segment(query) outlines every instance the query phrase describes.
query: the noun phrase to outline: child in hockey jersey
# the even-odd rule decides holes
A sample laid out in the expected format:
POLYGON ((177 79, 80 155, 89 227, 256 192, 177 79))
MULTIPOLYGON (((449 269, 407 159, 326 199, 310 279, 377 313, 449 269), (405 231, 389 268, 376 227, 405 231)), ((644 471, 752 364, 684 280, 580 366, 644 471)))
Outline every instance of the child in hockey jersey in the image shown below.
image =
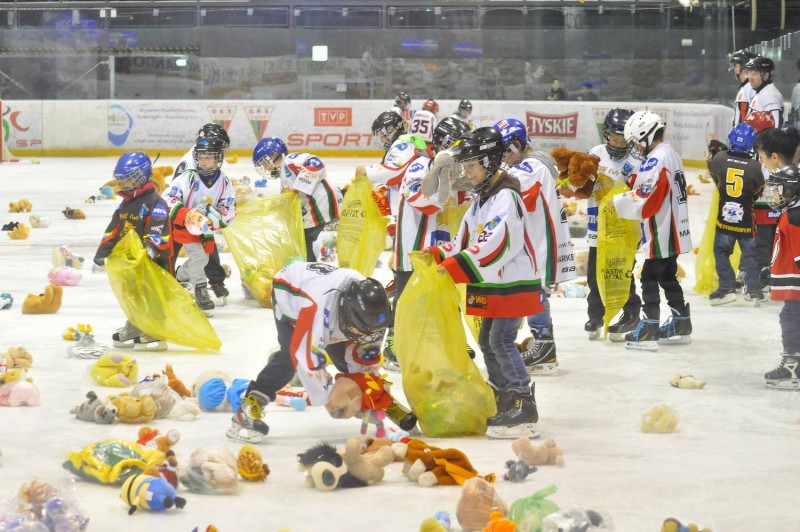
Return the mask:
POLYGON ((641 277, 644 317, 633 331, 625 336, 627 348, 657 350, 659 340, 677 343, 689 343, 691 331, 690 311, 677 278, 677 256, 692 250, 689 228, 686 185, 680 156, 664 139, 666 124, 657 114, 649 111, 637 111, 626 121, 624 133, 631 155, 641 161, 636 175, 631 181, 631 191, 614 196, 614 205, 619 218, 642 220, 647 258, 644 262, 641 277), (664 290, 672 315, 663 326, 659 327, 660 313, 659 285, 664 290))
MULTIPOLYGON (((389 300, 383 287, 378 281, 364 276, 352 269, 338 268, 325 263, 295 262, 285 267, 274 275, 272 296, 275 323, 280 347, 269 359, 267 364, 249 385, 242 403, 232 419, 232 424, 226 435, 230 438, 247 442, 259 442, 268 432, 268 426, 262 420, 264 407, 276 399, 276 393, 286 385, 296 373, 305 388, 311 405, 324 405, 328 403, 333 385, 331 376, 326 369, 326 356, 330 358, 337 370, 344 373, 377 373, 380 355, 380 344, 391 315, 389 300)), ((386 414, 394 421, 399 421, 389 406, 386 414)), ((410 413, 403 407, 394 406, 394 410, 403 410, 405 416, 410 413)))
POLYGON ((217 137, 206 137, 197 142, 194 151, 195 169, 186 171, 172 181, 171 186, 164 191, 163 196, 167 202, 173 226, 173 239, 186 249, 187 260, 176 270, 176 279, 193 292, 197 305, 207 316, 212 316, 215 305, 209 296, 205 268, 216 247, 214 233, 230 224, 235 216, 235 196, 233 187, 229 179, 221 170, 225 148, 223 140, 217 137))
POLYGON ((487 436, 495 438, 514 438, 534 435, 538 416, 533 386, 521 355, 514 342, 523 318, 541 312, 540 283, 526 209, 519 191, 519 182, 500 169, 504 153, 502 137, 498 131, 489 126, 465 133, 453 147, 456 161, 461 163, 466 176, 478 197, 462 220, 458 233, 451 242, 429 249, 435 261, 440 264, 439 272, 451 275, 456 283, 467 283, 467 314, 483 317, 479 337, 479 343, 484 355, 490 383, 497 396, 497 415, 487 420, 487 436))
POLYGON ((778 389, 800 390, 800 165, 787 165, 771 173, 766 184, 764 195, 774 209, 783 211, 779 218, 771 268, 762 270, 763 281, 769 283, 771 288, 771 299, 785 301, 779 318, 782 334, 783 351, 781 363, 777 368, 765 374, 765 383, 767 387, 778 389))
POLYGON ((313 155, 302 153, 288 154, 288 149, 281 139, 273 137, 264 137, 256 146, 253 152, 252 159, 256 170, 264 178, 280 178, 282 191, 294 191, 300 195, 308 262, 317 261, 313 248, 313 244, 327 223, 338 220, 342 199, 341 191, 327 181, 325 167, 321 160, 313 155))
MULTIPOLYGON (((115 211, 102 239, 93 261, 101 268, 117 243, 130 230, 134 230, 141 237, 148 256, 160 266, 169 271, 171 265, 170 224, 166 202, 155 192, 155 185, 150 180, 152 173, 152 163, 147 155, 142 152, 124 153, 119 159, 114 170, 114 178, 119 190, 118 194, 123 201, 115 211)), ((114 333, 112 337, 114 346, 120 348, 133 347, 138 350, 164 350, 168 347, 164 341, 154 338, 127 321, 125 325, 114 333)))

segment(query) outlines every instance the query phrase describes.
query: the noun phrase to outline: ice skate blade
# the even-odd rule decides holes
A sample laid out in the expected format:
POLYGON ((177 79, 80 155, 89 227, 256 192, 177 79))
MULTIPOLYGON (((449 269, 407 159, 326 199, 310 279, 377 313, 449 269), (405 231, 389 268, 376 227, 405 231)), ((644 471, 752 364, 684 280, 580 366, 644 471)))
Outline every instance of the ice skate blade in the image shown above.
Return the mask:
POLYGON ((730 293, 723 297, 718 299, 714 299, 710 300, 711 306, 719 306, 724 305, 735 302, 737 299, 736 294, 730 293))
POLYGON ((795 391, 800 390, 800 380, 790 379, 783 380, 765 380, 765 386, 770 389, 782 391, 795 391))
POLYGON ((632 332, 630 331, 625 331, 627 332, 619 333, 609 333, 608 337, 611 342, 621 343, 627 341, 625 340, 625 336, 628 332, 632 332))
POLYGON ((119 348, 125 349, 134 347, 134 339, 129 339, 131 340, 121 341, 113 340, 112 342, 114 347, 119 348))
POLYGON ((384 359, 381 364, 383 368, 387 370, 387 371, 398 372, 398 374, 401 370, 398 362, 386 361, 388 360, 384 359))
POLYGON ((654 341, 650 341, 632 342, 628 341, 626 344, 627 349, 635 350, 654 351, 658 351, 658 342, 654 341))
POLYGON ((214 309, 206 310, 201 309, 201 310, 206 317, 213 317, 214 315, 214 309))
POLYGON ((537 364, 531 367, 528 367, 527 370, 528 374, 532 376, 551 376, 558 375, 559 371, 558 364, 556 361, 555 363, 551 363, 537 364))
POLYGON ((659 345, 682 345, 691 344, 691 336, 687 335, 685 336, 676 336, 665 338, 660 338, 658 342, 659 345))
POLYGON ((541 435, 536 431, 537 427, 537 423, 528 423, 509 427, 499 426, 491 426, 487 427, 486 436, 490 439, 516 439, 522 437, 527 437, 533 439, 538 439, 541 435))
POLYGON ((253 430, 242 427, 236 424, 234 424, 226 431, 226 436, 230 439, 244 443, 259 443, 263 441, 265 435, 253 430))
POLYGON ((588 332, 588 338, 591 342, 600 338, 602 332, 600 328, 597 330, 588 332))
POLYGON ((159 341, 153 341, 145 343, 140 343, 138 342, 134 344, 134 349, 137 351, 149 351, 154 352, 159 351, 163 351, 167 350, 167 345, 165 341, 159 341))

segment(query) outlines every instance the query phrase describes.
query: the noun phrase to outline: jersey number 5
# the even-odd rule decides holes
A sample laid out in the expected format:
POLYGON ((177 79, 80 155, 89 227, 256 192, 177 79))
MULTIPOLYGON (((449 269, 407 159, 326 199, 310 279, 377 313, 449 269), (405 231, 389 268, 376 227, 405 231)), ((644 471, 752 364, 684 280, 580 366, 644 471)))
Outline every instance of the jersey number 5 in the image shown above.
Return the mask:
POLYGON ((741 196, 743 185, 743 177, 744 169, 730 168, 727 170, 725 183, 726 189, 726 193, 728 196, 733 198, 741 196))

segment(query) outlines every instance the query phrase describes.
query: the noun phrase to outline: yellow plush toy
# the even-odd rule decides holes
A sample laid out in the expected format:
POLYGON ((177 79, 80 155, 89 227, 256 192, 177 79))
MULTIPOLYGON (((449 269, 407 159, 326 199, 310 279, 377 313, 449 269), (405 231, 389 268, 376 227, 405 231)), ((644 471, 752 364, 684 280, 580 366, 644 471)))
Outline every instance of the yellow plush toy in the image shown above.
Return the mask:
POLYGON ((668 406, 663 404, 658 404, 649 410, 641 419, 641 427, 643 432, 650 433, 669 433, 674 432, 677 426, 679 418, 678 414, 668 406))
POLYGON ((9 238, 16 240, 24 240, 28 238, 30 230, 25 224, 20 224, 8 233, 9 238))
POLYGON ((151 181, 155 184, 156 192, 160 195, 166 187, 167 180, 172 178, 174 171, 173 166, 157 166, 152 169, 151 181))
POLYGON ((32 203, 27 199, 22 199, 17 202, 9 202, 9 212, 13 213, 26 212, 31 212, 32 208, 32 203))
POLYGON ((29 294, 23 302, 22 309, 22 314, 41 314, 56 313, 60 308, 63 292, 62 287, 55 285, 48 285, 45 289, 44 293, 39 295, 29 294))
POLYGON ((9 368, 0 380, 0 383, 4 384, 8 384, 19 381, 33 382, 32 378, 28 377, 26 371, 21 368, 9 368))
MULTIPOLYGON (((106 354, 99 358, 91 368, 90 373, 93 379, 99 384, 103 386, 120 387, 125 387, 132 386, 138 379, 138 366, 137 362, 132 356, 115 353, 106 354)), ((155 403, 148 395, 151 402, 155 403)))
POLYGON ((112 404, 117 408, 117 417, 124 423, 144 423, 152 421, 157 410, 157 406, 154 400, 148 395, 144 395, 140 397, 136 398, 129 395, 122 395, 111 399, 112 404))

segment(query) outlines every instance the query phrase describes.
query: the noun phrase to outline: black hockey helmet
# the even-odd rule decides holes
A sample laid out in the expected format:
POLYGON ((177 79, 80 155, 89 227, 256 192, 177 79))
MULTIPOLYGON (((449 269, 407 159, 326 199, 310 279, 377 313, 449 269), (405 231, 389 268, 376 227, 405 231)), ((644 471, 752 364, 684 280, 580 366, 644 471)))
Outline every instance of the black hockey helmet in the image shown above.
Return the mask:
POLYGON ((633 111, 620 108, 614 108, 609 111, 606 116, 603 123, 603 134, 606 150, 611 157, 615 159, 622 159, 628 152, 627 144, 624 148, 615 147, 610 144, 610 135, 619 135, 623 137, 624 142, 624 131, 625 125, 633 113, 633 111))
POLYGON ((749 60, 744 66, 745 70, 755 71, 763 73, 766 72, 770 73, 774 71, 775 67, 774 61, 770 59, 765 57, 758 56, 749 60))
POLYGON ((402 116, 394 111, 384 111, 374 120, 371 128, 374 142, 385 150, 389 150, 394 141, 401 135, 405 133, 405 125, 402 116))
POLYGON ((384 287, 376 280, 370 277, 360 281, 352 281, 343 291, 339 300, 339 317, 340 329, 350 340, 365 344, 373 343, 379 341, 391 320, 392 312, 390 303, 384 287))
POLYGON ((407 106, 410 105, 411 101, 410 97, 406 92, 402 91, 396 96, 395 100, 395 104, 399 107, 402 103, 403 104, 407 106))
POLYGON ((471 113, 473 109, 473 105, 472 105, 471 101, 470 101, 466 99, 462 99, 459 104, 458 106, 458 110, 465 110, 471 113))
POLYGON ((207 123, 197 132, 196 142, 198 142, 204 138, 216 137, 221 139, 224 142, 226 150, 230 145, 230 138, 226 131, 220 124, 212 123, 207 123))
POLYGON ((764 191, 764 197, 771 208, 777 210, 782 210, 794 206, 800 199, 800 166, 791 163, 776 170, 769 175, 764 191))
POLYGON ((224 140, 218 137, 209 137, 198 140, 193 151, 193 157, 198 174, 203 177, 209 177, 214 175, 222 165, 226 146, 224 140), (212 169, 203 169, 199 163, 200 156, 213 156, 216 162, 216 166, 212 169))
POLYGON ((465 133, 470 130, 466 123, 453 117, 448 116, 440 121, 434 130, 432 137, 433 143, 437 151, 444 150, 448 148, 465 133))
POLYGON ((485 171, 485 179, 472 188, 474 192, 480 193, 487 187, 491 179, 500 167, 503 159, 504 151, 502 136, 494 127, 483 127, 467 132, 453 145, 454 157, 457 162, 462 163, 476 159, 485 171))
POLYGON ((744 49, 733 52, 729 56, 730 70, 733 70, 734 66, 738 64, 743 66, 749 61, 758 56, 755 53, 745 49, 744 49))

